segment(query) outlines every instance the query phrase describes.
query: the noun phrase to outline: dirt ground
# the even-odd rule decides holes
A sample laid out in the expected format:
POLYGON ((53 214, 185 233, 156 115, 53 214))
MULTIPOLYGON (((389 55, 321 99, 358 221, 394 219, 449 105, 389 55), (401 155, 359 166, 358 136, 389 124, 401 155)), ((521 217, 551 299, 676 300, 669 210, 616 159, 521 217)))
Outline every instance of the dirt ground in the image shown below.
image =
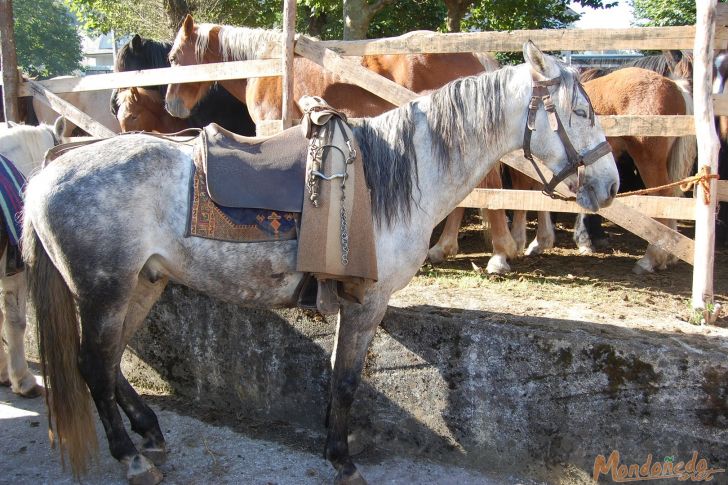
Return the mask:
MULTIPOLYGON (((605 225, 611 245, 611 250, 589 256, 579 255, 572 238, 573 215, 560 214, 557 220, 556 247, 542 255, 525 257, 510 261, 512 272, 506 275, 488 275, 485 270, 490 253, 483 240, 481 219, 474 209, 466 213, 466 222, 459 237, 460 251, 457 257, 438 265, 425 264, 408 287, 394 295, 392 305, 407 306, 421 300, 445 306, 471 307, 513 314, 579 319, 623 326, 643 326, 694 333, 728 335, 728 248, 716 248, 714 282, 715 302, 722 307, 715 325, 695 325, 701 318, 691 309, 692 266, 680 261, 665 271, 644 275, 632 274, 631 267, 644 253, 648 243, 610 222, 605 225)), ((693 225, 680 225, 679 230, 689 237, 693 236, 693 225)), ((529 241, 535 236, 535 224, 532 220, 528 230, 529 241)), ((434 244, 439 234, 437 229, 432 240, 434 244)))

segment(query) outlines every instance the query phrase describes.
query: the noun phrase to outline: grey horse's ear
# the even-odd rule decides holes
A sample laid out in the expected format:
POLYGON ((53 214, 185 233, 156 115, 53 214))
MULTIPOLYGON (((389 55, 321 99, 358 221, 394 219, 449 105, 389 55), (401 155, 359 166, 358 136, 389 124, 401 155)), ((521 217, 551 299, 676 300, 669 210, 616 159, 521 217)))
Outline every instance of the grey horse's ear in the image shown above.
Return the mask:
POLYGON ((61 141, 65 133, 66 121, 64 117, 60 115, 56 120, 53 126, 53 133, 56 140, 61 141))
POLYGON ((523 52, 524 58, 531 67, 534 72, 545 78, 552 78, 558 76, 559 71, 555 61, 552 57, 545 54, 530 40, 524 43, 523 52))
POLYGON ((141 49, 142 45, 142 40, 139 34, 135 34, 133 38, 131 39, 130 44, 133 51, 137 51, 141 49))
POLYGON ((19 123, 12 121, 8 120, 7 123, 10 128, 12 128, 20 126, 20 123, 19 123))

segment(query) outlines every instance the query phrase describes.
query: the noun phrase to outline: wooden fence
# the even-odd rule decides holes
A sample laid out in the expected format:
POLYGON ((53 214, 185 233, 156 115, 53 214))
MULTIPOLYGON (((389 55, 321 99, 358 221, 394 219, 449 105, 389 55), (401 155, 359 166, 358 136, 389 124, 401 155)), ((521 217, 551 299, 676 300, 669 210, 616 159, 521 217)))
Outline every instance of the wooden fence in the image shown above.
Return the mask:
MULTIPOLYGON (((16 91, 12 92, 11 76, 3 71, 4 96, 7 104, 20 96, 34 96, 95 136, 109 136, 107 129, 65 101, 57 97, 56 93, 165 84, 274 76, 284 76, 286 107, 292 101, 291 60, 294 52, 336 73, 345 81, 359 86, 396 105, 402 105, 418 96, 403 87, 362 67, 354 56, 377 54, 520 51, 525 40, 533 40, 542 50, 691 49, 695 50, 695 116, 599 116, 606 135, 678 136, 715 131, 714 126, 696 126, 696 118, 703 124, 714 115, 728 115, 728 95, 713 96, 703 88, 709 82, 713 49, 728 48, 728 4, 715 5, 716 0, 698 0, 698 26, 618 29, 546 30, 446 34, 415 32, 394 38, 354 41, 316 41, 303 36, 293 37, 295 0, 284 0, 285 33, 282 46, 273 46, 267 59, 148 70, 33 82, 18 82, 16 91)), ((706 309, 712 301, 713 236, 709 228, 714 226, 716 199, 728 200, 728 181, 713 182, 711 203, 705 208, 701 197, 694 199, 643 196, 621 199, 598 212, 606 218, 694 266, 693 307, 706 309), (696 236, 698 243, 655 221, 655 217, 696 220, 696 236)), ((535 191, 520 191, 477 189, 462 202, 460 206, 574 212, 583 211, 575 203, 553 200, 535 191)), ((260 123, 259 134, 271 134, 292 123, 291 110, 284 108, 284 120, 260 123)), ((535 178, 535 172, 522 156, 514 152, 503 159, 505 163, 535 178)), ((709 167, 710 173, 717 173, 717 155, 711 145, 700 148, 700 163, 709 167)), ((0 25, 2 32, 2 61, 12 60, 8 38, 6 26, 0 25)), ((17 69, 11 62, 2 62, 6 69, 17 69)), ((561 183, 559 190, 568 195, 568 189, 561 183)))

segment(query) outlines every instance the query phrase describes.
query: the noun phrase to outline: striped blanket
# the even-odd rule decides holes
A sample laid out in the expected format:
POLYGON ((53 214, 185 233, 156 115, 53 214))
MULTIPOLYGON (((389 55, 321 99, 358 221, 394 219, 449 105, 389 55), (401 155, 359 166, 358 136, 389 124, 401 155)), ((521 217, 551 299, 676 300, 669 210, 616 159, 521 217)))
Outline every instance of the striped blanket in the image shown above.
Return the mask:
POLYGON ((21 236, 23 200, 23 191, 26 183, 26 179, 13 163, 4 156, 0 155, 0 206, 3 223, 8 234, 10 244, 17 246, 21 236))

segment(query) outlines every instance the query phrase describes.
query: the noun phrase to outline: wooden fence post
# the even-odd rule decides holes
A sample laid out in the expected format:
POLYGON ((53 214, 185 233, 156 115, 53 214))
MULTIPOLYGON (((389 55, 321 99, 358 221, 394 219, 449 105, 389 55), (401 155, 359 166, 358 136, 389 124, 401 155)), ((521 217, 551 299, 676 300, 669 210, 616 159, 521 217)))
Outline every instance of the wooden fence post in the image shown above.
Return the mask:
POLYGON ((17 62, 14 32, 14 21, 12 0, 0 0, 0 59, 2 67, 2 78, 3 84, 2 88, 5 120, 19 122, 19 117, 18 102, 17 102, 19 78, 17 67, 17 62))
POLYGON ((282 81, 282 130, 291 127, 293 122, 293 113, 295 109, 293 95, 293 70, 295 39, 296 7, 296 0, 284 0, 283 25, 282 81))
MULTIPOLYGON (((695 38, 693 72, 695 129, 698 143, 698 164, 699 170, 707 169, 710 174, 718 174, 719 141, 715 130, 711 88, 712 84, 713 42, 715 31, 716 8, 717 0, 697 0, 696 33, 695 38)), ((703 310, 706 322, 710 322, 713 299, 714 237, 715 233, 715 209, 718 197, 716 180, 709 180, 710 201, 706 204, 704 200, 705 191, 699 184, 696 189, 696 210, 694 270, 692 292, 692 305, 694 309, 703 310)))

